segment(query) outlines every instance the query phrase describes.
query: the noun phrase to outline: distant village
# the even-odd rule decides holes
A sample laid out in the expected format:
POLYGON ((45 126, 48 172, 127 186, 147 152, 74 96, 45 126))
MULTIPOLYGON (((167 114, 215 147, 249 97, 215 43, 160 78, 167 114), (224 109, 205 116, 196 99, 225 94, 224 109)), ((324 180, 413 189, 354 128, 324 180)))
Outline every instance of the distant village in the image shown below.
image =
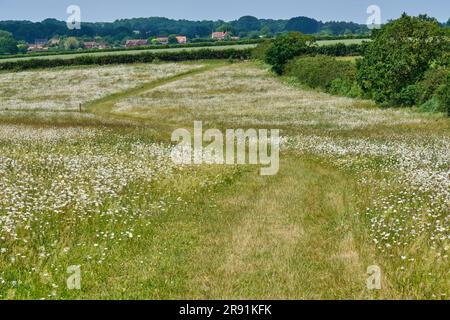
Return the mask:
MULTIPOLYGON (((112 46, 106 42, 100 40, 82 41, 74 37, 70 37, 63 39, 57 37, 50 39, 35 39, 34 43, 27 43, 27 52, 42 52, 47 51, 53 48, 63 48, 67 50, 74 49, 80 49, 91 50, 96 49, 101 50, 111 48, 117 48, 117 46, 112 46)), ((121 47, 125 48, 142 47, 153 45, 186 44, 190 41, 187 36, 181 35, 174 35, 170 36, 160 36, 149 39, 128 39, 121 47)), ((234 36, 227 32, 213 32, 209 41, 236 41, 240 39, 240 37, 234 36)))

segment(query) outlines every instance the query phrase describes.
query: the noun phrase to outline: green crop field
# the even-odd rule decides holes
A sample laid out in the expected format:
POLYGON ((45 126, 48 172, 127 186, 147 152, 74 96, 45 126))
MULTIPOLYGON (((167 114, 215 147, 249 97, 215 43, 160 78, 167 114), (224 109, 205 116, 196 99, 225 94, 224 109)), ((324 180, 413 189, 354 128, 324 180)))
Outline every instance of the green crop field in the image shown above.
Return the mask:
POLYGON ((187 63, 164 63, 63 68, 21 72, 2 72, 0 79, 0 299, 188 299, 342 299, 407 298, 448 299, 450 287, 448 273, 449 224, 448 219, 450 148, 450 120, 439 114, 431 115, 403 109, 380 109, 370 101, 333 96, 296 86, 272 74, 267 66, 254 62, 196 61, 187 63), (279 173, 273 176, 261 176, 256 165, 181 165, 172 161, 173 144, 170 134, 181 127, 193 131, 194 121, 202 121, 204 129, 279 128, 281 145, 279 173), (382 290, 373 291, 367 288, 368 266, 380 266, 382 274, 382 290), (69 290, 66 285, 69 266, 80 266, 81 290, 69 290))
POLYGON ((370 39, 341 39, 337 40, 320 40, 316 42, 321 46, 328 45, 332 45, 340 43, 347 44, 345 45, 354 44, 360 44, 364 42, 365 41, 370 41, 370 39))

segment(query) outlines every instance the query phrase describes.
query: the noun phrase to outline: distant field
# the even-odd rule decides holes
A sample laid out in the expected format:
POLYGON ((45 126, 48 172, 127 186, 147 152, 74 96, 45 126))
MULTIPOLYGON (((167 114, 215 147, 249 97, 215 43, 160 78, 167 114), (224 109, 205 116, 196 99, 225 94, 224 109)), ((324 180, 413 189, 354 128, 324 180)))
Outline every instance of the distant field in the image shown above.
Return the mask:
POLYGON ((362 58, 361 56, 346 56, 342 57, 336 57, 337 60, 342 61, 348 61, 354 63, 356 63, 356 60, 362 58))
POLYGON ((344 39, 340 40, 321 40, 316 42, 321 46, 330 45, 331 45, 339 43, 343 43, 347 45, 352 44, 360 44, 365 41, 370 41, 370 39, 344 39))

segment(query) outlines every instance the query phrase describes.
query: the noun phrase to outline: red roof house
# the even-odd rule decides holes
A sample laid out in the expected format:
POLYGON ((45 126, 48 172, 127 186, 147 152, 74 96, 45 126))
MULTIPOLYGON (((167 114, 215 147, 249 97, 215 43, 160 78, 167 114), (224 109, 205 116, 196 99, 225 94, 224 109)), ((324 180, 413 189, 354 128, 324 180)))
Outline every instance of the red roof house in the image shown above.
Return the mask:
POLYGON ((185 36, 176 36, 176 38, 179 44, 186 44, 187 42, 187 37, 185 36))
POLYGON ((212 39, 219 40, 223 40, 230 34, 227 32, 213 32, 212 35, 212 39))
POLYGON ((135 47, 144 46, 148 45, 148 40, 137 39, 133 39, 131 40, 127 40, 126 45, 124 46, 129 47, 135 47))

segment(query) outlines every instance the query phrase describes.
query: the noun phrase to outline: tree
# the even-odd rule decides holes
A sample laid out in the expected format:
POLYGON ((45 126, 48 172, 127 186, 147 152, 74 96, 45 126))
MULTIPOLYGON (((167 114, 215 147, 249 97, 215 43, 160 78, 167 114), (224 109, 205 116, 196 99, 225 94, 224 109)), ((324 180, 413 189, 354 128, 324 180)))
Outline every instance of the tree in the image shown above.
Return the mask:
POLYGON ((168 38, 168 43, 171 44, 177 44, 178 42, 178 41, 175 35, 169 35, 168 38))
POLYGON ((261 28, 261 22, 256 17, 250 16, 244 16, 242 17, 236 21, 235 25, 237 33, 238 32, 242 32, 259 31, 261 28))
POLYGON ((260 31, 260 34, 265 37, 270 37, 272 34, 271 29, 266 25, 267 26, 263 26, 260 31))
POLYGON ((248 38, 253 39, 258 39, 260 37, 260 33, 257 31, 252 31, 248 33, 247 36, 248 38))
MULTIPOLYGON (((210 36, 212 30, 219 31, 227 31, 245 36, 252 31, 260 31, 262 26, 267 26, 273 34, 279 34, 287 31, 286 26, 290 20, 258 19, 252 16, 245 16, 237 20, 228 22, 220 20, 214 21, 198 21, 176 20, 158 17, 123 19, 108 23, 101 22, 97 23, 84 22, 81 30, 68 30, 65 21, 60 21, 53 19, 48 19, 41 22, 19 21, 0 21, 0 29, 11 32, 16 40, 22 40, 32 43, 37 39, 50 39, 58 34, 61 38, 72 37, 81 38, 85 37, 91 39, 98 35, 108 39, 109 43, 118 43, 129 37, 136 37, 132 32, 138 30, 141 38, 147 38, 151 36, 160 36, 172 34, 181 34, 191 38, 205 38, 210 36)), ((325 28, 333 34, 342 34, 346 29, 350 29, 354 34, 369 33, 367 26, 348 22, 329 22, 323 23, 303 17, 291 19, 289 26, 290 30, 306 33, 316 33, 325 28), (315 30, 318 23, 320 30, 315 30)))
POLYGON ((71 50, 78 49, 80 46, 80 44, 78 40, 74 37, 68 37, 64 42, 64 46, 65 50, 71 50))
POLYGON ((232 25, 229 23, 225 23, 221 24, 217 29, 216 27, 216 31, 221 32, 229 32, 234 33, 234 29, 232 25))
POLYGON ((6 31, 4 31, 0 30, 0 55, 5 54, 16 54, 18 51, 17 43, 15 39, 13 38, 12 34, 6 31))
POLYGON ((296 17, 289 20, 286 26, 286 30, 289 31, 296 31, 301 32, 307 34, 313 34, 319 32, 320 27, 320 23, 317 20, 305 17, 296 17))
POLYGON ((285 65, 288 61, 296 56, 306 53, 309 47, 313 45, 314 40, 311 36, 307 36, 299 32, 290 32, 290 33, 278 36, 271 44, 268 48, 266 52, 265 57, 266 62, 272 65, 272 69, 278 74, 282 74, 285 65))
POLYGON ((18 53, 24 54, 28 52, 28 44, 24 41, 20 40, 22 41, 18 41, 17 44, 18 53))
POLYGON ((401 18, 388 23, 380 30, 374 33, 372 42, 368 43, 364 51, 364 58, 358 61, 358 82, 362 89, 372 97, 377 103, 408 106, 414 103, 415 93, 414 86, 424 75, 431 65, 437 63, 449 48, 449 43, 444 35, 444 31, 436 20, 425 16, 413 17, 403 14, 401 18))

